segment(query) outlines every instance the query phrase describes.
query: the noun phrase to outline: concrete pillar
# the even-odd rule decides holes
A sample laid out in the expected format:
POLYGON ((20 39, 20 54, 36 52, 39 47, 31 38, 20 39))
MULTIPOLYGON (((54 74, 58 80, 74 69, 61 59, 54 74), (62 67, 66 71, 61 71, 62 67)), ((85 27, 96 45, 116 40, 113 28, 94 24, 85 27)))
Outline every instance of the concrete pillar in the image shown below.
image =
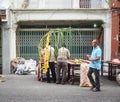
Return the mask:
POLYGON ((2 73, 5 74, 9 74, 10 72, 10 37, 9 30, 10 28, 6 25, 8 24, 3 24, 2 27, 2 73))
POLYGON ((11 47, 10 53, 10 57, 11 59, 16 58, 16 34, 17 24, 13 24, 11 29, 10 38, 10 49, 11 47))
POLYGON ((110 20, 111 16, 109 15, 107 15, 105 21, 104 25, 103 23, 104 33, 104 53, 103 51, 104 56, 104 60, 111 60, 111 18, 110 20))
POLYGON ((1 73, 6 74, 10 74, 10 70, 11 66, 10 61, 11 63, 11 59, 16 57, 16 31, 17 25, 15 24, 13 24, 12 28, 8 27, 7 24, 4 24, 2 27, 2 63, 3 67, 2 65, 3 72, 1 73))
MULTIPOLYGON (((105 60, 111 60, 111 28, 110 30, 111 26, 110 24, 106 22, 103 26, 104 30, 104 47, 103 56, 104 56, 103 60, 107 61, 105 60)), ((105 67, 104 65, 104 71, 108 72, 108 67, 105 67)), ((106 65, 107 65, 107 64, 106 63, 106 65)))

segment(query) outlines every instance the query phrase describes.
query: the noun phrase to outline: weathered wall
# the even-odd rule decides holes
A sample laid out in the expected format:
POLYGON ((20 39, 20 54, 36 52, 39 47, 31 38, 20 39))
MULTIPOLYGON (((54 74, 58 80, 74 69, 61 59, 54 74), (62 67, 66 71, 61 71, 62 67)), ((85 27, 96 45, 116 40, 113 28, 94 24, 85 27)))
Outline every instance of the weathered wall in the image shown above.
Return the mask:
POLYGON ((112 33, 111 46, 111 59, 118 58, 118 53, 119 39, 119 22, 120 18, 119 20, 120 8, 120 1, 115 0, 111 0, 110 6, 112 11, 112 33))

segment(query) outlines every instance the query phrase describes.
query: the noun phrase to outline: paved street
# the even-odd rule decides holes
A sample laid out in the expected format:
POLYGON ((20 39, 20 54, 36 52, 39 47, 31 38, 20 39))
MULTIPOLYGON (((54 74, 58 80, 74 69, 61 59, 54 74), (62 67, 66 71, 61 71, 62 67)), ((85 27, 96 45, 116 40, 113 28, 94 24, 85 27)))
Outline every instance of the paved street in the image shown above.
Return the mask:
POLYGON ((70 84, 62 85, 57 85, 53 83, 51 83, 41 82, 37 81, 37 76, 35 75, 6 75, 4 79, 1 79, 5 81, 6 82, 0 82, 0 102, 120 102, 120 86, 117 85, 115 81, 110 81, 105 77, 101 79, 102 86, 101 87, 102 91, 100 92, 94 92, 90 91, 88 87, 81 87, 78 85, 68 85, 70 84))

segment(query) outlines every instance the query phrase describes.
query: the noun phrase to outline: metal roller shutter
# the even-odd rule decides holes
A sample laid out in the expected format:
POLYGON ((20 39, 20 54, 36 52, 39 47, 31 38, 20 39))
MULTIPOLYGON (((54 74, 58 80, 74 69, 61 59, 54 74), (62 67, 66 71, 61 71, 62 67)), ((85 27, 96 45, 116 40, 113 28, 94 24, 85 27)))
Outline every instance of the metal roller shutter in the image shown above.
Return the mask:
MULTIPOLYGON (((93 28, 87 29, 89 28, 84 29, 86 28, 82 28, 76 29, 77 28, 72 28, 71 30, 72 34, 71 32, 71 38, 68 38, 67 33, 64 33, 65 37, 65 42, 67 46, 68 49, 70 49, 71 57, 71 59, 80 58, 86 59, 86 54, 90 54, 91 52, 92 47, 91 45, 91 41, 96 38, 97 39, 100 33, 100 29, 98 28, 93 28)), ((46 28, 47 29, 39 29, 33 28, 35 29, 29 28, 25 28, 27 29, 19 29, 17 30, 16 43, 17 57, 22 57, 28 59, 33 59, 37 60, 39 59, 37 46, 38 46, 40 40, 44 34, 50 30, 46 28)), ((54 39, 51 40, 53 41, 52 46, 54 46, 54 39)), ((43 46, 45 45, 45 41, 43 45, 43 46)))

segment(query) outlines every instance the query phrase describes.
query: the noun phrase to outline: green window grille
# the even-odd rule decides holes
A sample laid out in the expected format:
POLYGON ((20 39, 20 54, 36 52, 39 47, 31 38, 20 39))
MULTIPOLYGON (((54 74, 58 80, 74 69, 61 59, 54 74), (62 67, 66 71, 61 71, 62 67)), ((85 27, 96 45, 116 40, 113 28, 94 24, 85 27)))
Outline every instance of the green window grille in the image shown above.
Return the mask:
MULTIPOLYGON (((87 29, 81 28, 72 28, 71 31, 71 36, 69 39, 68 34, 69 33, 64 32, 65 42, 65 43, 67 46, 67 47, 70 51, 71 55, 71 59, 80 58, 86 59, 86 54, 90 54, 92 49, 91 42, 92 40, 96 38, 97 39, 99 35, 100 31, 100 29, 98 28, 85 28, 87 29)), ((38 47, 39 42, 43 35, 47 33, 50 30, 46 28, 47 29, 41 28, 43 29, 31 28, 25 28, 23 29, 19 29, 17 30, 16 41, 16 45, 17 57, 22 57, 26 59, 33 59, 37 60, 39 59, 38 50, 37 45, 38 47)), ((51 41, 52 46, 54 46, 54 43, 55 41, 52 37, 51 41)), ((43 47, 45 46, 45 42, 44 40, 43 47)))

